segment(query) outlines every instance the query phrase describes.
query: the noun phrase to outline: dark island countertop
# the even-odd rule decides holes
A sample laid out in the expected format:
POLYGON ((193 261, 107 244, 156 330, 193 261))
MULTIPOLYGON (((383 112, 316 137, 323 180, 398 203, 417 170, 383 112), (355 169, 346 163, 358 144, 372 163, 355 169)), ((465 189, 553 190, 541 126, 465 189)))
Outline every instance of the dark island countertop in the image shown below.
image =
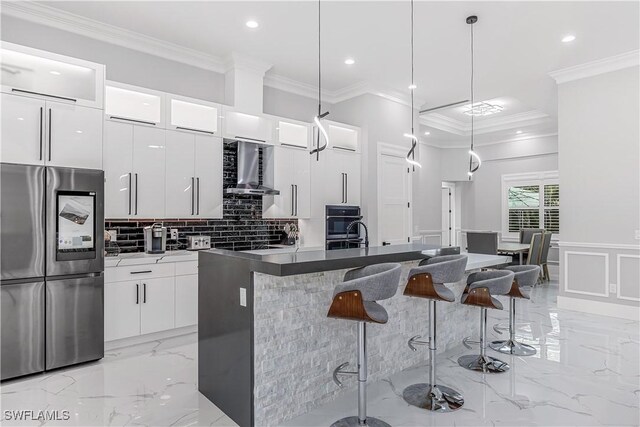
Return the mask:
POLYGON ((249 262, 249 271, 263 273, 275 276, 287 276, 359 267, 374 264, 389 262, 400 262, 416 260, 424 258, 422 251, 440 249, 439 245, 411 244, 380 246, 365 248, 358 248, 327 251, 322 250, 312 251, 302 251, 294 253, 262 254, 253 254, 240 251, 232 251, 220 249, 214 249, 201 252, 201 257, 214 256, 221 256, 249 262))

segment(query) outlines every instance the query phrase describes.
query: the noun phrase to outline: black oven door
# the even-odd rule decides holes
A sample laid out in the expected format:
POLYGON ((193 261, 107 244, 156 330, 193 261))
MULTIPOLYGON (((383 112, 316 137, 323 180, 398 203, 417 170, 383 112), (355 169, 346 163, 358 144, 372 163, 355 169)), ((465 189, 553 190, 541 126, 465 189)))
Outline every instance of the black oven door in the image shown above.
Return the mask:
POLYGON ((354 238, 354 239, 359 237, 359 227, 354 227, 347 236, 347 227, 351 222, 362 219, 360 212, 360 208, 357 206, 349 206, 339 205, 341 206, 328 205, 326 208, 326 239, 329 240, 354 238))

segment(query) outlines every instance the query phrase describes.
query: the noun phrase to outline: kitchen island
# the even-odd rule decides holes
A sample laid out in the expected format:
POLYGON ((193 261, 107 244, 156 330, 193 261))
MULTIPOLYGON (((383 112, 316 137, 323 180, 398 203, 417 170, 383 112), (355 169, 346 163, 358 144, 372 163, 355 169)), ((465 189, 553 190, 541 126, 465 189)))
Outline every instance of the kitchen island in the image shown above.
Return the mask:
MULTIPOLYGON (((369 377, 374 381, 426 361, 427 351, 411 352, 407 345, 409 337, 427 333, 428 311, 426 301, 402 296, 409 270, 438 246, 408 244, 358 249, 269 254, 263 255, 222 250, 203 251, 199 255, 199 280, 198 379, 199 391, 241 426, 255 425, 259 426, 276 425, 330 401, 356 385, 355 379, 347 379, 343 390, 332 382, 332 370, 347 360, 354 366, 356 357, 356 322, 326 318, 335 286, 341 282, 347 269, 387 262, 401 262, 403 269, 398 295, 382 303, 389 313, 389 322, 384 325, 371 325, 368 331, 369 377)), ((440 352, 457 343, 475 327, 473 311, 455 302, 450 304, 439 304, 439 320, 440 352)), ((463 282, 451 286, 458 297, 464 286, 463 282)))

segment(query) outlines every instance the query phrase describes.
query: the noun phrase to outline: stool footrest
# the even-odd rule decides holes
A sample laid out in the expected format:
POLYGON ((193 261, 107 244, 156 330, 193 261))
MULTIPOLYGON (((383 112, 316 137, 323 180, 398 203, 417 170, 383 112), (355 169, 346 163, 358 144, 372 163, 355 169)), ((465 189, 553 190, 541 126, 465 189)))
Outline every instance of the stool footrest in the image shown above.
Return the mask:
POLYGON ((343 383, 338 379, 338 375, 345 375, 354 376, 358 375, 358 371, 346 371, 343 369, 349 366, 349 362, 345 362, 337 367, 333 372, 333 380, 340 388, 344 387, 343 383))
POLYGON ((415 348, 415 345, 429 345, 430 341, 425 341, 419 340, 423 337, 420 335, 416 335, 408 340, 408 344, 409 348, 413 351, 417 351, 417 348, 415 348))

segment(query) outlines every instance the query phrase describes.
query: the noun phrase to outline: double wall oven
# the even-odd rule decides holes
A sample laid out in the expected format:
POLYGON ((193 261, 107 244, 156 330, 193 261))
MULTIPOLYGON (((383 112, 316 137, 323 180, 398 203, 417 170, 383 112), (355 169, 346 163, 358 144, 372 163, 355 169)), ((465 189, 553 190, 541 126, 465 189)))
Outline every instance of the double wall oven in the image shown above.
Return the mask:
POLYGON ((362 219, 361 211, 359 206, 339 205, 326 205, 326 250, 353 248, 359 247, 362 240, 360 234, 360 227, 353 227, 348 234, 347 227, 351 222, 362 219))

